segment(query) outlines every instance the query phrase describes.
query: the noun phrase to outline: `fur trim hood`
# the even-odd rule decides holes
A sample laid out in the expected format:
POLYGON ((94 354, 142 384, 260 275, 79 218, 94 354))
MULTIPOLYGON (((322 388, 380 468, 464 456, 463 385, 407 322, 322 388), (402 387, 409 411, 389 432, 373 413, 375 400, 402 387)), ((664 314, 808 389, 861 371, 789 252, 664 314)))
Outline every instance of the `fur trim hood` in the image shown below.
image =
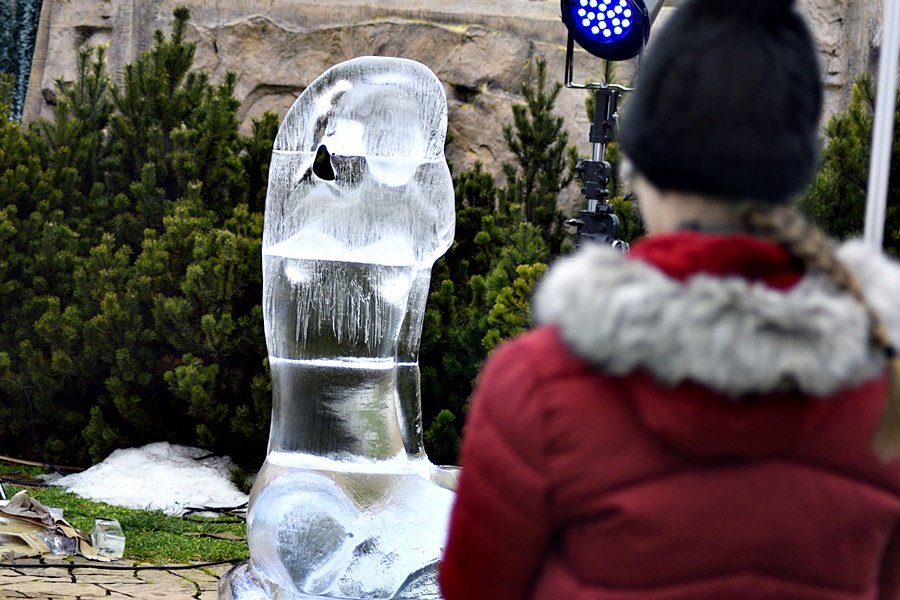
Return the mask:
MULTIPOLYGON (((650 263, 625 257, 604 245, 590 245, 554 265, 537 290, 534 307, 537 323, 555 326, 574 353, 610 375, 624 375, 636 370, 645 370, 667 385, 694 381, 731 397, 794 390, 817 396, 825 396, 877 377, 887 365, 882 353, 871 345, 868 319, 862 306, 818 274, 807 274, 795 285, 783 291, 736 275, 718 276, 699 273, 680 280, 671 277, 650 263)), ((900 346, 900 268, 883 255, 867 249, 860 241, 841 245, 837 256, 850 267, 865 288, 869 302, 882 315, 896 346, 900 346)))

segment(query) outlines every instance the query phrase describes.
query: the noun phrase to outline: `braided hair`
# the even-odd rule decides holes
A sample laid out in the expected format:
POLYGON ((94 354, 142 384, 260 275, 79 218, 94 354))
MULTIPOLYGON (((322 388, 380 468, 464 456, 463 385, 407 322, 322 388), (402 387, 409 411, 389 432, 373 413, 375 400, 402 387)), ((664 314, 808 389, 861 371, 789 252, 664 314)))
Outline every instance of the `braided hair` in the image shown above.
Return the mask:
POLYGON ((752 203, 741 208, 743 224, 749 232, 780 244, 794 257, 802 263, 808 272, 817 272, 823 274, 840 290, 857 300, 864 309, 869 319, 871 342, 876 349, 883 353, 888 362, 889 378, 888 396, 872 441, 872 448, 884 461, 900 456, 900 360, 883 320, 868 300, 858 279, 837 256, 833 245, 818 228, 810 224, 793 208, 787 205, 772 206, 752 203))

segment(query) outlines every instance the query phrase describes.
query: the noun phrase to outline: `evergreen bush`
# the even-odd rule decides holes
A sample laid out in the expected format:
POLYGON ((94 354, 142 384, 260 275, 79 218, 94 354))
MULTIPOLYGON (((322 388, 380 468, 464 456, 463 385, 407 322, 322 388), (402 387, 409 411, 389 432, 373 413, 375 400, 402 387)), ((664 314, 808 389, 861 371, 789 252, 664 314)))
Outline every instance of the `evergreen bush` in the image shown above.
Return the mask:
MULTIPOLYGON (((814 181, 799 204, 800 210, 832 236, 841 240, 863 235, 871 144, 873 132, 876 99, 874 83, 871 74, 863 73, 855 80, 847 110, 832 117, 825 130, 826 142, 822 155, 822 165, 814 181)), ((890 200, 887 207, 884 240, 885 251, 895 256, 900 256, 900 206, 890 200)), ((896 199, 900 194, 900 154, 896 150, 900 145, 900 104, 898 102, 893 137, 893 153, 891 158, 889 180, 889 199, 896 199)))
POLYGON ((7 452, 73 465, 102 459, 116 447, 161 440, 202 446, 249 464, 259 463, 265 450, 270 402, 261 313, 261 201, 277 119, 269 114, 256 123, 251 138, 239 136, 233 76, 214 86, 204 74, 192 71, 194 46, 183 39, 189 11, 179 7, 170 37, 157 32, 154 46, 126 69, 122 88, 111 86, 102 49, 80 51, 75 84, 59 87, 55 118, 27 129, 5 121, 0 130, 0 257, 0 437, 7 452))

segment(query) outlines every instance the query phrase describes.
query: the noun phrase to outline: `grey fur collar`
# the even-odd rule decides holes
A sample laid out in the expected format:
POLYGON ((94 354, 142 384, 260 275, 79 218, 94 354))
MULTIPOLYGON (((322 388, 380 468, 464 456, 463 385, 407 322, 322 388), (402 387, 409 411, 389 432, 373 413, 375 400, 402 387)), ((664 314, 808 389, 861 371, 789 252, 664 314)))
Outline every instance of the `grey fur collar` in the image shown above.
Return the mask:
MULTIPOLYGON (((604 372, 618 376, 642 368, 669 385, 691 380, 733 397, 793 388, 814 395, 826 395, 875 377, 885 367, 885 358, 870 345, 868 320, 862 307, 847 295, 837 292, 822 276, 808 275, 790 291, 779 291, 735 277, 695 276, 683 282, 672 279, 652 266, 637 260, 628 260, 606 246, 592 245, 557 263, 539 285, 534 304, 537 323, 557 326, 564 341, 580 356, 598 366, 604 372)), ((869 301, 884 318, 896 345, 900 346, 900 266, 854 242, 843 245, 837 253, 864 284, 869 301)))

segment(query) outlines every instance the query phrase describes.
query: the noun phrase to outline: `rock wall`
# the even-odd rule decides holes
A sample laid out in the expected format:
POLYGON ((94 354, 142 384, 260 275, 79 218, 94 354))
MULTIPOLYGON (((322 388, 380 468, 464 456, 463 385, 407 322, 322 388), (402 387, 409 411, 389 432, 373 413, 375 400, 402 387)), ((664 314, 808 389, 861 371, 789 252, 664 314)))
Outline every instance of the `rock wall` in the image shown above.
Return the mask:
MULTIPOLYGON (((563 80, 566 30, 559 20, 559 3, 555 0, 208 0, 44 0, 24 120, 51 115, 55 80, 71 81, 75 70, 75 51, 84 44, 108 44, 109 68, 119 80, 124 66, 152 45, 155 29, 169 30, 175 5, 187 5, 191 10, 190 38, 197 43, 196 66, 210 72, 215 82, 230 71, 237 74, 236 95, 243 101, 240 117, 245 132, 254 117, 269 109, 282 116, 306 85, 331 65, 359 55, 388 55, 416 59, 431 68, 444 84, 448 95, 450 140, 447 157, 456 172, 479 160, 495 173, 501 161, 510 159, 502 137, 502 125, 511 121, 511 104, 521 101, 518 88, 531 58, 546 57, 550 81, 563 80)), ((871 66, 881 2, 874 0, 798 0, 802 11, 808 16, 820 48, 822 68, 827 87, 826 110, 828 115, 845 107, 854 75, 871 66)), ((576 143, 582 156, 590 155, 584 90, 563 89, 556 107, 565 116, 571 143, 576 143)), ((580 50, 576 56, 576 82, 599 78, 600 62, 580 50)), ((654 27, 663 26, 668 13, 677 9, 677 0, 669 2, 654 27)), ((635 64, 619 62, 620 78, 627 80, 635 64)))

